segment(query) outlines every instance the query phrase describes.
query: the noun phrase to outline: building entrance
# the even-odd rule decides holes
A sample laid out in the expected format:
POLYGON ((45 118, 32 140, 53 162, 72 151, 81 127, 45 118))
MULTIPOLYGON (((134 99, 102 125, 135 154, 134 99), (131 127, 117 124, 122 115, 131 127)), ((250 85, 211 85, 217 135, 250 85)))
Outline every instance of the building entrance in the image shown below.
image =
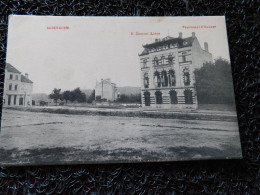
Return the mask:
POLYGON ((144 94, 145 102, 145 106, 150 106, 150 93, 146 91, 144 94))
POLYGON ((11 97, 13 96, 9 95, 8 96, 8 105, 11 105, 11 97))
POLYGON ((23 97, 20 97, 19 100, 19 105, 23 105, 23 97))

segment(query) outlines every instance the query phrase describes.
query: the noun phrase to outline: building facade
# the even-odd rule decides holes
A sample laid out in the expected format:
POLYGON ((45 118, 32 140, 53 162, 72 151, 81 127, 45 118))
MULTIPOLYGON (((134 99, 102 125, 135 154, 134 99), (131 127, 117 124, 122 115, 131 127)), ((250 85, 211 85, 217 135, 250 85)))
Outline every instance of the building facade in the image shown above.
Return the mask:
POLYGON ((27 73, 24 75, 18 70, 13 66, 11 64, 7 63, 6 65, 5 76, 4 92, 3 105, 6 106, 28 106, 32 105, 32 101, 33 83, 29 78, 27 73))
POLYGON ((101 81, 100 82, 96 82, 95 91, 95 100, 102 100, 106 99, 108 101, 113 101, 117 100, 117 88, 115 83, 112 83, 110 79, 101 79, 101 81))
POLYGON ((208 49, 208 44, 204 42, 204 49, 202 49, 198 40, 194 32, 193 32, 191 37, 183 38, 181 33, 179 33, 179 37, 175 38, 168 36, 162 39, 156 39, 155 42, 149 44, 143 45, 144 51, 139 55, 140 59, 141 79, 141 84, 142 106, 145 107, 182 109, 184 108, 197 109, 198 106, 196 93, 194 85, 195 83, 195 79, 194 70, 203 66, 203 63, 208 62, 212 62, 212 55, 208 49))

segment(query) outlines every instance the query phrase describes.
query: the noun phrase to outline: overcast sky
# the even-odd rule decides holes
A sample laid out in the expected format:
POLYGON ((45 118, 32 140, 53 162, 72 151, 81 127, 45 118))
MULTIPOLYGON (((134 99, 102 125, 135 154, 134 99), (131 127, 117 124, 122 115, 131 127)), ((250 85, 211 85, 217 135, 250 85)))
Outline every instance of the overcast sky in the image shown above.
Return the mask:
POLYGON ((153 42, 157 38, 162 38, 167 36, 178 37, 179 32, 183 32, 183 38, 191 36, 194 31, 202 47, 204 47, 204 41, 208 42, 209 50, 213 55, 214 59, 220 56, 229 60, 229 53, 227 41, 226 26, 224 17, 74 17, 40 16, 10 16, 9 21, 7 55, 7 62, 14 66, 23 73, 29 73, 29 78, 34 82, 33 89, 33 93, 51 93, 54 87, 64 90, 71 90, 77 87, 84 89, 93 89, 97 80, 104 78, 109 78, 119 86, 140 86, 140 67, 138 54, 143 50, 142 45, 153 42), (216 28, 184 29, 183 26, 195 26, 199 25, 216 26, 216 28), (46 28, 52 26, 68 26, 69 30, 51 30, 46 28), (142 33, 151 32, 160 33, 160 35, 135 35, 136 31, 142 33))

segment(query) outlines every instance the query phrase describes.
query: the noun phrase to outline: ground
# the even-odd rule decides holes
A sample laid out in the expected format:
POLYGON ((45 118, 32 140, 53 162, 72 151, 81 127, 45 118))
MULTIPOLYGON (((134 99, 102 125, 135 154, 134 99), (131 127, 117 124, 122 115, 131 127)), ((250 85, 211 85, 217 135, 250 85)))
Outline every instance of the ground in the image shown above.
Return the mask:
POLYGON ((1 134, 0 139, 0 164, 4 165, 13 164, 56 164, 79 163, 86 163, 144 161, 172 161, 179 160, 200 159, 241 158, 241 152, 237 121, 192 120, 178 119, 149 118, 131 117, 87 115, 45 113, 6 109, 3 109, 1 134))

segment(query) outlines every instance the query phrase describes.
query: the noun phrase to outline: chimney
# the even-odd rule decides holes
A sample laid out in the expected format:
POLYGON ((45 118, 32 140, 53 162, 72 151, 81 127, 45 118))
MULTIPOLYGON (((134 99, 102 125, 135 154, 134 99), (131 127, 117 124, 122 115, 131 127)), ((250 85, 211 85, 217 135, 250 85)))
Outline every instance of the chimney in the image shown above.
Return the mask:
POLYGON ((192 37, 195 38, 195 32, 192 32, 192 37))
POLYGON ((204 42, 204 50, 208 52, 208 43, 206 42, 204 42))
POLYGON ((29 79, 28 74, 29 73, 25 73, 25 77, 28 79, 29 79))
POLYGON ((182 38, 182 32, 179 32, 179 38, 182 38))

